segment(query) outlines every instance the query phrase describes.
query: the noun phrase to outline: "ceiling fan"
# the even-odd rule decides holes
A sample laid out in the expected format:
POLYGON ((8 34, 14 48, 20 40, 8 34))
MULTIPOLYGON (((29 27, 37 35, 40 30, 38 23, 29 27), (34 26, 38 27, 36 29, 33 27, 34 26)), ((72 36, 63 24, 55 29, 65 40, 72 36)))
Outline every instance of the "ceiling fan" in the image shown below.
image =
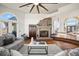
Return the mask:
POLYGON ((40 13, 39 7, 41 7, 47 11, 49 10, 44 6, 41 4, 58 4, 56 3, 38 3, 36 4, 32 3, 28 3, 20 6, 18 7, 21 8, 27 6, 32 5, 32 6, 29 13, 31 13, 34 7, 36 6, 38 13, 40 13))

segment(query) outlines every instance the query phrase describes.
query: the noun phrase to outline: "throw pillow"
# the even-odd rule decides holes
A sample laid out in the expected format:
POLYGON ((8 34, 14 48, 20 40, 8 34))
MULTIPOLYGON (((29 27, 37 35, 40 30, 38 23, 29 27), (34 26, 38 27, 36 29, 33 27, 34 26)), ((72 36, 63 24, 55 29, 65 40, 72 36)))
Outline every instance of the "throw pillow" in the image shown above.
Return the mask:
POLYGON ((9 34, 4 34, 5 38, 4 41, 4 45, 7 45, 15 41, 15 36, 13 34, 7 33, 9 34))

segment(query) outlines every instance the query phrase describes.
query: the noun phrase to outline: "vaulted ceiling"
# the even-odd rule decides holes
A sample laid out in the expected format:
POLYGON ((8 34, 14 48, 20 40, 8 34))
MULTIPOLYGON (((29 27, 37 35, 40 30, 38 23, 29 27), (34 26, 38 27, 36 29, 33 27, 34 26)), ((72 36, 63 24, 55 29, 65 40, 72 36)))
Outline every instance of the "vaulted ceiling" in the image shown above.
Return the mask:
MULTIPOLYGON (((29 12, 32 14, 38 14, 38 10, 37 10, 36 6, 33 8, 31 12, 30 11, 33 5, 33 4, 26 6, 25 6, 21 8, 18 7, 25 4, 28 4, 26 3, 1 3, 0 6, 0 8, 3 8, 1 6, 3 6, 13 9, 24 12, 25 13, 29 14, 29 12)), ((43 8, 39 6, 38 5, 40 13, 41 14, 50 14, 58 11, 58 8, 62 7, 66 5, 68 5, 68 3, 56 3, 58 4, 50 3, 41 3, 44 7, 48 9, 48 11, 47 11, 43 8)))

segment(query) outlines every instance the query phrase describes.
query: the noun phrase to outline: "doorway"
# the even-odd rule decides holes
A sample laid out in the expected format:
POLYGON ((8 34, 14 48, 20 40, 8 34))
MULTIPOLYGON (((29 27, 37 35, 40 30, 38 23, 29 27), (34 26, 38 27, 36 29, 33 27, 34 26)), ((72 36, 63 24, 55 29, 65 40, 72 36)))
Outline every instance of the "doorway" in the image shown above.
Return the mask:
POLYGON ((33 37, 34 38, 36 39, 36 33, 37 29, 36 25, 32 24, 30 24, 29 27, 29 38, 33 37))

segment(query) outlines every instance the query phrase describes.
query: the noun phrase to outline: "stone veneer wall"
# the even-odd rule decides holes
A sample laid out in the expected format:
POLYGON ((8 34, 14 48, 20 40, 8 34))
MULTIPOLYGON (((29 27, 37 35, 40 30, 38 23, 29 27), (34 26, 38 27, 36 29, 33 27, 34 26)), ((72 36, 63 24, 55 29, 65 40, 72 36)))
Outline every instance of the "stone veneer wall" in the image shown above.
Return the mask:
POLYGON ((52 20, 49 16, 49 18, 46 18, 40 21, 37 26, 37 37, 40 37, 40 31, 48 31, 48 37, 50 37, 51 32, 52 28, 51 30, 52 24, 51 26, 52 22, 52 20))

